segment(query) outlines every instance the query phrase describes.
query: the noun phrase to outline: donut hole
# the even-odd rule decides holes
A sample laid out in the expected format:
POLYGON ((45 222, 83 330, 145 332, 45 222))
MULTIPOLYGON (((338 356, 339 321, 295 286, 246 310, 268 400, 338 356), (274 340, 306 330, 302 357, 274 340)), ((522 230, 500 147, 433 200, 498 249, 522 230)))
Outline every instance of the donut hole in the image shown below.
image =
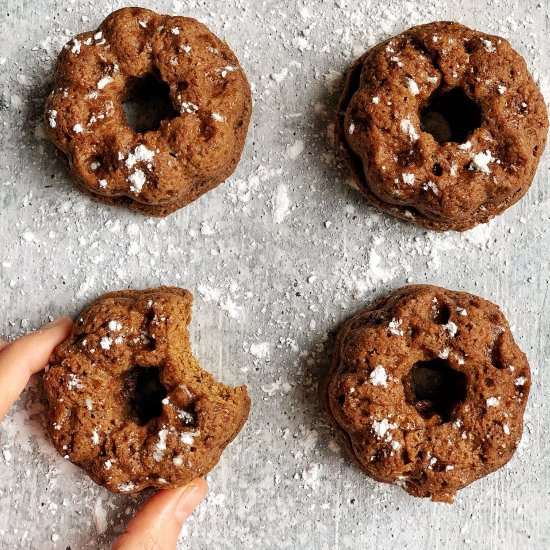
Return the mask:
POLYGON ((162 121, 172 119, 178 115, 173 106, 170 95, 170 88, 168 84, 161 80, 159 76, 153 73, 149 73, 144 76, 131 78, 127 85, 125 96, 122 105, 125 114, 126 122, 130 128, 139 133, 144 133, 158 130, 162 121))
POLYGON ((466 396, 467 379, 464 374, 451 368, 448 361, 438 358, 427 361, 417 362, 403 379, 406 401, 415 407, 419 414, 427 420, 435 416, 440 418, 442 423, 450 421, 453 412, 456 406, 465 400, 466 396))
POLYGON ((455 88, 449 91, 443 92, 439 90, 433 93, 429 100, 428 104, 420 109, 420 122, 422 131, 431 134, 439 144, 450 142, 464 143, 472 132, 481 126, 482 120, 482 112, 480 106, 467 95, 462 88, 455 88))
POLYGON ((160 369, 156 367, 150 367, 136 366, 126 373, 122 393, 129 406, 128 415, 130 419, 140 426, 144 426, 154 419, 160 416, 163 408, 162 401, 168 394, 167 390, 160 381, 160 369))

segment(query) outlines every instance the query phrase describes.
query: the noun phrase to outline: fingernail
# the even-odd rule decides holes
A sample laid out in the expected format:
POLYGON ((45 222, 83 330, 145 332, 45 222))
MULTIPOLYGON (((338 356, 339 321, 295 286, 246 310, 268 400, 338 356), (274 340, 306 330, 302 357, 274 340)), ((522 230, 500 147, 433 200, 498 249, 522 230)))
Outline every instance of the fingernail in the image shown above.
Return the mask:
POLYGON ((66 322, 67 318, 65 317, 60 317, 50 322, 43 327, 45 329, 50 329, 56 327, 65 322, 66 322))
POLYGON ((183 523, 191 514, 197 506, 204 498, 206 494, 206 485, 198 480, 195 480, 188 484, 179 498, 175 508, 175 515, 178 520, 183 523))

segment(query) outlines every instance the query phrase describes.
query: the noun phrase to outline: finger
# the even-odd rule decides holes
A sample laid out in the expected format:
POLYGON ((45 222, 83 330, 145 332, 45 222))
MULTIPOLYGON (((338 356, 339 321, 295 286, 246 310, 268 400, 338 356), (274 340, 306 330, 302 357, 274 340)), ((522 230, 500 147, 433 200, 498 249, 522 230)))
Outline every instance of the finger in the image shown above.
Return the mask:
POLYGON ((45 367, 49 360, 54 348, 68 337, 72 328, 72 320, 62 317, 33 333, 23 337, 4 347, 0 351, 0 391, 0 421, 11 406, 17 399, 25 387, 31 375, 45 367))
POLYGON ((151 498, 127 526, 125 533, 118 538, 113 546, 113 550, 144 550, 154 548, 166 550, 175 550, 178 536, 185 521, 206 495, 208 488, 207 484, 202 478, 198 478, 183 488, 160 491, 151 498))
POLYGON ((8 345, 9 345, 9 343, 2 340, 0 340, 0 351, 8 345))

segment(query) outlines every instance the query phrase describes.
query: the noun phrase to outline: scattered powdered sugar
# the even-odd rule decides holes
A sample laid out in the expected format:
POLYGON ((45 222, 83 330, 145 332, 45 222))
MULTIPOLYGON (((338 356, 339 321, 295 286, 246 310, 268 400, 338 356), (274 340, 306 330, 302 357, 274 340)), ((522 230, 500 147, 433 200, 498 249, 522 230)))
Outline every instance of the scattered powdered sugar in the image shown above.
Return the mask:
POLYGON ((181 409, 178 409, 177 415, 180 420, 182 420, 185 424, 190 425, 188 424, 193 424, 195 419, 193 415, 189 412, 185 410, 181 409))
POLYGON ((317 463, 309 463, 302 471, 301 476, 305 487, 311 489, 315 489, 319 485, 320 481, 320 476, 322 468, 321 464, 317 463))
POLYGON ((402 324, 402 320, 398 319, 400 320, 394 318, 388 325, 388 328, 391 334, 398 336, 403 336, 404 334, 403 330, 399 328, 402 324))
POLYGON ((413 186, 415 182, 415 175, 412 173, 403 173, 402 175, 402 179, 405 184, 413 186))
POLYGON ((57 115, 57 111, 55 110, 50 110, 48 114, 48 122, 51 128, 55 128, 57 125, 56 119, 57 115))
POLYGON ((100 343, 100 347, 104 350, 110 350, 113 343, 113 339, 111 337, 105 336, 101 338, 100 343))
POLYGON ((192 446, 195 442, 195 438, 200 437, 200 431, 192 431, 190 432, 181 432, 180 434, 180 438, 182 442, 186 445, 192 446))
POLYGON ((164 452, 167 448, 166 444, 168 433, 168 429, 162 428, 158 433, 158 440, 154 448, 153 454, 153 458, 156 462, 160 462, 164 456, 164 452))
POLYGON ((470 165, 469 169, 479 171, 485 174, 490 174, 491 171, 488 165, 496 160, 492 155, 491 150, 486 150, 485 152, 481 152, 476 154, 473 158, 470 165))
POLYGON ((111 320, 108 325, 109 330, 112 332, 120 331, 122 328, 122 324, 119 322, 115 320, 111 320))
POLYGON ((301 140, 296 140, 293 145, 288 148, 288 157, 293 160, 297 159, 302 153, 304 150, 305 146, 303 141, 301 140))
POLYGON ((113 78, 110 76, 105 76, 99 80, 97 84, 97 88, 101 90, 102 89, 103 89, 111 83, 113 82, 113 78))
POLYGON ((151 162, 155 155, 155 152, 149 149, 145 145, 141 144, 134 149, 134 151, 129 153, 125 161, 126 168, 132 168, 136 164, 140 162, 151 162))
POLYGON ((183 463, 183 458, 180 454, 172 459, 172 463, 176 466, 180 467, 183 463))
POLYGON ((452 321, 448 321, 448 322, 445 326, 444 324, 444 329, 447 331, 450 337, 455 337, 458 331, 458 328, 456 324, 452 321))
POLYGON ((70 49, 71 53, 75 54, 76 55, 80 54, 81 48, 81 43, 78 39, 74 38, 72 41, 72 45, 70 49))
POLYGON ((292 388, 292 386, 286 382, 284 382, 280 377, 269 385, 262 385, 261 389, 267 396, 271 397, 279 393, 285 394, 289 392, 292 388))
POLYGON ((193 114, 200 110, 198 105, 191 102, 184 101, 180 103, 182 104, 180 109, 181 113, 193 114))
POLYGON ((69 374, 69 379, 67 383, 67 386, 69 390, 78 389, 82 389, 83 387, 81 380, 78 378, 76 374, 72 373, 69 374))
POLYGON ((122 492, 127 492, 131 491, 135 488, 135 484, 132 482, 126 482, 122 484, 121 483, 118 487, 118 490, 122 492))
POLYGON ((426 191, 431 190, 435 195, 439 195, 441 192, 437 185, 432 181, 429 181, 424 184, 423 183, 422 189, 426 191))
POLYGON ((382 365, 377 365, 370 374, 369 378, 370 382, 373 386, 380 386, 387 387, 387 375, 386 371, 382 365))
POLYGON ((489 40, 488 39, 480 38, 480 40, 482 43, 485 49, 488 53, 492 53, 496 52, 496 48, 493 43, 489 40))
POLYGON ((498 407, 500 403, 500 397, 491 397, 486 400, 487 407, 498 407))
POLYGON ((257 343, 251 344, 249 350, 250 354, 260 359, 268 359, 270 356, 270 346, 269 342, 265 342, 261 343, 257 343))
POLYGON ((221 290, 217 289, 205 284, 200 284, 197 289, 199 293, 205 300, 210 301, 218 301, 221 296, 221 290))
POLYGON ((93 518, 95 527, 98 534, 102 534, 106 532, 108 526, 107 517, 107 512, 103 505, 102 499, 98 498, 95 503, 93 510, 93 518))
POLYGON ((130 190, 136 194, 141 193, 143 187, 146 182, 146 178, 145 173, 140 169, 138 169, 128 176, 128 180, 130 183, 130 190))
POLYGON ((288 195, 288 187, 282 183, 278 185, 276 193, 273 200, 273 215, 275 223, 280 224, 283 222, 288 215, 290 210, 290 201, 288 195))
POLYGON ((238 318, 242 308, 236 301, 240 296, 238 285, 232 282, 223 285, 227 289, 216 288, 206 284, 202 283, 198 285, 197 290, 202 297, 207 301, 217 303, 221 310, 227 313, 228 317, 234 319, 238 318))
POLYGON ((408 136, 411 142, 416 142, 420 137, 418 133, 410 119, 406 118, 401 120, 400 125, 401 131, 408 136))
POLYGON ((411 78, 407 78, 407 85, 409 92, 413 95, 417 96, 420 92, 418 84, 411 78))
POLYGON ((379 440, 383 439, 387 433, 386 441, 388 442, 392 440, 390 431, 396 429, 397 425, 394 423, 390 423, 388 419, 385 418, 379 421, 375 419, 372 423, 372 429, 375 434, 379 440))
POLYGON ((216 70, 218 71, 222 78, 226 78, 228 74, 236 70, 235 67, 229 65, 222 68, 216 70))

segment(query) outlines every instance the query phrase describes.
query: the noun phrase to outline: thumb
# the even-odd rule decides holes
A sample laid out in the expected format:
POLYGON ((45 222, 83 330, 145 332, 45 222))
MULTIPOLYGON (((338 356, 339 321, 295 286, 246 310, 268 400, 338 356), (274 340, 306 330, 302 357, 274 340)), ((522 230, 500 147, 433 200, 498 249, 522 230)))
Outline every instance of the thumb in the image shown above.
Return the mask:
POLYGON ((160 491, 153 496, 130 522, 125 531, 114 543, 113 550, 175 550, 179 533, 185 521, 205 496, 208 488, 207 483, 201 478, 197 478, 183 488, 164 490, 160 491))

